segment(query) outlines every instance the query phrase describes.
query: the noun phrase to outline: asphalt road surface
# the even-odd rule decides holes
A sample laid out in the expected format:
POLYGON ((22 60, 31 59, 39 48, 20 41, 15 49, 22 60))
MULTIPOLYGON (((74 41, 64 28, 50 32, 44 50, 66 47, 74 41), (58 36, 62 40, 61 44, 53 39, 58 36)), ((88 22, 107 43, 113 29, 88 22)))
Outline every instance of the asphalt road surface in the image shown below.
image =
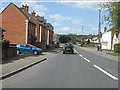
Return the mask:
POLYGON ((118 63, 114 61, 108 59, 91 53, 83 50, 77 47, 75 47, 75 54, 62 54, 62 52, 49 58, 45 61, 38 64, 32 67, 17 74, 3 80, 2 83, 3 88, 118 88, 118 63))

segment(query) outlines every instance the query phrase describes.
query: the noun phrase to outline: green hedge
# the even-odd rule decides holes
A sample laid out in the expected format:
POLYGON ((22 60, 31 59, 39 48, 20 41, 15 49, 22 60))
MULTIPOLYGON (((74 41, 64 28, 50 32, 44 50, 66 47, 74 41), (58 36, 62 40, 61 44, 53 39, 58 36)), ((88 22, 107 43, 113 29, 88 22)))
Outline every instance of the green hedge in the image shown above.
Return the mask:
POLYGON ((116 53, 120 53, 120 44, 114 44, 114 52, 116 53))
POLYGON ((9 40, 0 40, 0 47, 2 47, 2 49, 5 49, 9 48, 10 43, 9 40))

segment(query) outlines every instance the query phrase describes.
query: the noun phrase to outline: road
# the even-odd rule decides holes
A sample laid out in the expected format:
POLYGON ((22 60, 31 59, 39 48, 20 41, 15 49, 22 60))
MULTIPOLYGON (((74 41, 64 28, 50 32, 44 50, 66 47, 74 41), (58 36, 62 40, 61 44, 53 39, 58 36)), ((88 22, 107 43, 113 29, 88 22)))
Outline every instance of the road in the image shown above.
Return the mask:
POLYGON ((3 80, 2 82, 3 88, 118 88, 118 63, 116 62, 92 53, 86 51, 77 47, 75 47, 75 54, 62 54, 62 52, 49 58, 45 61, 19 73, 3 80))

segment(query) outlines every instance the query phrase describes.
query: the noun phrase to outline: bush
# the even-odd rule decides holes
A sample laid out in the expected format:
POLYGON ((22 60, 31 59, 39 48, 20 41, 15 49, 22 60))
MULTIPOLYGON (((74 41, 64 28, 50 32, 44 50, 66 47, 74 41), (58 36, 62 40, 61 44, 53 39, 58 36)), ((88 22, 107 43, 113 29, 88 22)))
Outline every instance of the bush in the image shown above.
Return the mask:
POLYGON ((114 52, 116 53, 120 53, 120 44, 114 44, 114 52))
POLYGON ((3 41, 2 42, 2 48, 5 49, 9 48, 10 43, 9 40, 5 40, 3 41))

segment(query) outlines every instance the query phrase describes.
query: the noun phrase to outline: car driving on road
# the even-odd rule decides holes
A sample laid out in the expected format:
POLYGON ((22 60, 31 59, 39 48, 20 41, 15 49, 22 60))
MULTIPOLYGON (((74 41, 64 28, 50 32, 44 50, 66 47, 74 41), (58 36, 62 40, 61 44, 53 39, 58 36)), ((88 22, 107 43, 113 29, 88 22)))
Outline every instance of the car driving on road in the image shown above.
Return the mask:
POLYGON ((63 50, 63 54, 70 52, 70 53, 74 54, 73 44, 72 46, 72 44, 68 44, 68 43, 64 45, 63 50))
POLYGON ((20 54, 25 52, 30 53, 32 53, 36 55, 41 54, 42 54, 43 50, 37 47, 30 44, 18 44, 17 47, 17 54, 20 54))

